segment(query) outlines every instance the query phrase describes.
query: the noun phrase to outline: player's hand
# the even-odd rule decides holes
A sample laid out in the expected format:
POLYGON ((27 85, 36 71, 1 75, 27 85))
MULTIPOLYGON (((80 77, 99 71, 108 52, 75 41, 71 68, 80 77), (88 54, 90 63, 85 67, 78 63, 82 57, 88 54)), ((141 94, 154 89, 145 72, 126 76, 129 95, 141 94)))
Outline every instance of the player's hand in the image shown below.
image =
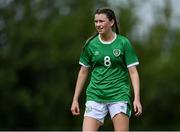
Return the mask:
POLYGON ((133 104, 135 115, 136 116, 140 116, 142 113, 142 106, 139 100, 134 100, 133 104))
POLYGON ((71 111, 73 115, 80 115, 80 112, 79 105, 78 101, 74 100, 73 101, 71 107, 71 111))

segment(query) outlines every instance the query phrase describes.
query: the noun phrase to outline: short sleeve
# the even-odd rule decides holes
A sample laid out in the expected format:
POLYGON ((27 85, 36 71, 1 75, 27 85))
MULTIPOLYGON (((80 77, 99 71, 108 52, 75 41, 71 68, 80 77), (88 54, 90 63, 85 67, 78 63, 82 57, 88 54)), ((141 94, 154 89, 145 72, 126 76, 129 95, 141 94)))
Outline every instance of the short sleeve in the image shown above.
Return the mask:
POLYGON ((90 64, 91 60, 91 57, 90 52, 88 48, 88 46, 85 46, 82 50, 80 57, 79 64, 85 67, 90 67, 91 66, 91 62, 90 64))
POLYGON ((126 39, 124 45, 125 43, 124 47, 125 45, 125 61, 128 68, 132 66, 140 65, 139 64, 138 57, 137 57, 135 52, 131 44, 128 39, 126 39))

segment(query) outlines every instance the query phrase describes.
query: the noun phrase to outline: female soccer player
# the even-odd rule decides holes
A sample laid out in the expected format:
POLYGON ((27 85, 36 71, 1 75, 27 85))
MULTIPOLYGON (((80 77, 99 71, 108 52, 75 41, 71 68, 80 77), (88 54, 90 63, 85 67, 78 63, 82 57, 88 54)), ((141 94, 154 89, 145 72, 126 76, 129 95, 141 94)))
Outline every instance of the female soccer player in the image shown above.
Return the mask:
POLYGON ((104 119, 109 111, 115 131, 129 131, 129 118, 131 114, 130 91, 130 84, 131 82, 133 87, 134 93, 134 97, 133 106, 136 116, 139 116, 142 112, 142 107, 140 101, 140 93, 139 76, 136 67, 139 63, 136 55, 129 41, 126 37, 119 35, 118 27, 114 11, 108 8, 102 8, 96 10, 94 19, 95 25, 96 31, 97 29, 97 34, 88 40, 83 48, 80 58, 79 63, 81 66, 78 76, 74 95, 72 103, 71 110, 73 115, 80 115, 80 110, 78 100, 79 97, 89 73, 91 71, 91 76, 89 84, 86 91, 86 106, 84 116, 82 131, 97 131, 102 124, 103 126, 104 119), (115 32, 113 31, 113 27, 115 27, 115 32))

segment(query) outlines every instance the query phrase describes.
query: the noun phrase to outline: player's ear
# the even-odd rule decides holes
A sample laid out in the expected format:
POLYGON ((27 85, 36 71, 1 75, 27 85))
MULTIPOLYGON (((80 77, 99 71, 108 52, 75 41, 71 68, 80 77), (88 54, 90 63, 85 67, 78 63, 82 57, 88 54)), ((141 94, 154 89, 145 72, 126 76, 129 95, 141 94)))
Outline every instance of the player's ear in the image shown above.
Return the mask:
POLYGON ((115 22, 113 18, 110 22, 111 24, 111 26, 112 28, 115 22))

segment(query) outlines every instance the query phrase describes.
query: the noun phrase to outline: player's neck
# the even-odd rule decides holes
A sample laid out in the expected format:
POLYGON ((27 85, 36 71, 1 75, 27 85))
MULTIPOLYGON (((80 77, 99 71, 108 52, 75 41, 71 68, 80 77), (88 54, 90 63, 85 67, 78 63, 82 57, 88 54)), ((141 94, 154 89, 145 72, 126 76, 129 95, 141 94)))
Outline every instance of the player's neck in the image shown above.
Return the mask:
POLYGON ((100 34, 100 36, 101 40, 106 41, 112 41, 114 39, 115 35, 115 33, 113 32, 108 32, 110 33, 100 34))

